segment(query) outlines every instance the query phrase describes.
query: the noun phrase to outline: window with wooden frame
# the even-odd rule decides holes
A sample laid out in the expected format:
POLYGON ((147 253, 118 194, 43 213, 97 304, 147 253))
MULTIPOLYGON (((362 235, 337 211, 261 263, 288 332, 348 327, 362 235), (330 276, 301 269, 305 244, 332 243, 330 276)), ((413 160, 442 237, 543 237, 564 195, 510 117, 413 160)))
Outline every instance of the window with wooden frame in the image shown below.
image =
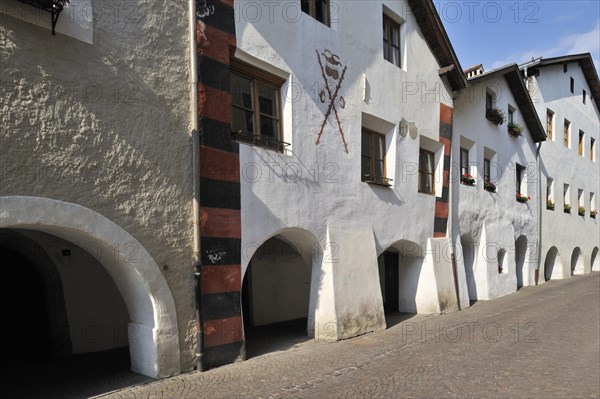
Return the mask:
POLYGON ((422 193, 431 194, 435 194, 434 184, 435 166, 435 157, 434 153, 424 149, 420 149, 419 158, 419 167, 418 176, 419 180, 418 185, 418 191, 422 193))
POLYGON ((488 158, 484 158, 484 182, 491 182, 491 160, 488 158))
POLYGON ((364 182, 379 184, 389 186, 389 181, 386 177, 385 168, 385 135, 364 128, 362 129, 361 150, 361 180, 364 182))
POLYGON ((554 112, 548 109, 547 112, 547 134, 549 139, 552 140, 553 138, 553 126, 554 116, 554 112))
POLYGON ((579 150, 579 154, 580 156, 584 156, 584 147, 585 133, 581 130, 579 130, 579 140, 578 144, 579 150))
POLYGON ((401 66, 400 41, 400 24, 384 14, 383 17, 383 47, 384 59, 399 67, 401 66))
POLYGON ((254 145, 265 147, 282 151, 285 144, 282 140, 281 105, 281 88, 285 80, 242 62, 231 60, 230 90, 232 105, 232 132, 236 140, 250 143, 254 145))
POLYGON ((330 26, 331 21, 330 6, 330 0, 301 0, 301 7, 302 11, 327 26, 330 26))
POLYGON ((566 118, 564 121, 564 143, 565 147, 569 148, 569 136, 571 123, 566 118))

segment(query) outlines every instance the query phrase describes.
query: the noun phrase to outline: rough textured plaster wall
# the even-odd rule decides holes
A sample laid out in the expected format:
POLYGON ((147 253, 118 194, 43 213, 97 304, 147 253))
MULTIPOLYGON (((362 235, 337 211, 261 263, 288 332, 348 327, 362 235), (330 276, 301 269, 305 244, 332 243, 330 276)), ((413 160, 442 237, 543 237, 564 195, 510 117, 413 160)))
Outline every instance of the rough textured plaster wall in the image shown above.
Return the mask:
POLYGON ((120 3, 100 2, 94 18, 94 41, 93 46, 59 34, 53 36, 47 30, 4 15, 0 19, 0 81, 1 85, 0 118, 0 148, 2 155, 2 181, 0 195, 21 195, 47 197, 77 203, 103 214, 133 235, 151 254, 159 265, 167 265, 163 272, 175 299, 180 335, 182 370, 191 369, 195 340, 192 263, 191 259, 192 231, 190 205, 192 183, 189 111, 187 9, 183 2, 170 4, 166 9, 163 2, 140 0, 127 5, 133 11, 116 17, 109 11, 120 3))

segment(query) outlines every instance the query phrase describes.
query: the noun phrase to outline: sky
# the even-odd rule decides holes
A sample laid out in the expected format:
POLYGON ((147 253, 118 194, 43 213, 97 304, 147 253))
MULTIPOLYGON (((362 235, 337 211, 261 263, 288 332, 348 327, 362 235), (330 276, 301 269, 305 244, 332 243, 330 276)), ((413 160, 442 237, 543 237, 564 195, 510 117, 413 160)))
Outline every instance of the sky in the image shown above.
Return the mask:
POLYGON ((486 71, 514 62, 521 63, 540 57, 547 58, 571 54, 591 53, 597 70, 600 71, 600 0, 549 0, 527 1, 505 0, 488 1, 458 0, 433 0, 463 69, 481 63, 486 71))

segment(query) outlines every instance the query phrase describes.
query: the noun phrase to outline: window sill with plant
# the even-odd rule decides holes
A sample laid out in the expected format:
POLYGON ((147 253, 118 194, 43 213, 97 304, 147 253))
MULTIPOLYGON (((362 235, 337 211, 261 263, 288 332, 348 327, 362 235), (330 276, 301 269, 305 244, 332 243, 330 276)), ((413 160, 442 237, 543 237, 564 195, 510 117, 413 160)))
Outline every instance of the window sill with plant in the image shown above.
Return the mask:
POLYGON ((489 192, 493 193, 496 192, 497 187, 496 186, 495 184, 490 181, 484 181, 484 189, 489 192))
POLYGON ((505 119, 504 113, 501 109, 491 107, 493 108, 486 108, 486 118, 492 123, 497 126, 501 125, 504 123, 505 119))
POLYGON ((548 200, 547 203, 547 209, 550 210, 554 211, 555 209, 555 204, 552 200, 548 200))
POLYGON ((476 181, 474 177, 472 175, 468 174, 463 174, 461 177, 461 183, 470 186, 474 186, 476 181))
POLYGON ((564 207, 564 211, 565 213, 569 213, 570 215, 571 211, 571 206, 569 204, 565 204, 564 207))
POLYGON ((531 198, 528 196, 521 194, 517 194, 516 197, 517 201, 523 203, 527 203, 531 198))
POLYGON ((510 122, 507 127, 509 135, 510 135, 515 138, 517 138, 521 136, 524 129, 522 126, 515 122, 510 122))

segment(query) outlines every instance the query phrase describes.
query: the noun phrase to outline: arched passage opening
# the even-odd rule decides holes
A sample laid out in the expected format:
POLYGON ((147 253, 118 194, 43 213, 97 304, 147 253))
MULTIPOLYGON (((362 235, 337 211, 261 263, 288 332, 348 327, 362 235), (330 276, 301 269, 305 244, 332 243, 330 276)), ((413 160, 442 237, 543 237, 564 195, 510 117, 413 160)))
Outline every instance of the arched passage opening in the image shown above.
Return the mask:
POLYGON ((562 269, 563 265, 562 260, 560 256, 556 247, 551 247, 548 251, 545 259, 544 266, 544 275, 545 281, 558 278, 562 269))
POLYGON ((246 355, 251 357, 276 350, 284 349, 308 340, 308 336, 314 333, 314 326, 309 325, 309 319, 314 321, 314 309, 318 287, 312 287, 313 269, 318 263, 315 258, 320 255, 320 246, 312 234, 302 229, 286 229, 266 240, 252 255, 244 274, 242 289, 242 302, 246 355))
POLYGON ((524 287, 524 268, 526 274, 528 271, 526 267, 527 253, 528 242, 526 236, 523 235, 518 238, 515 243, 515 268, 517 283, 517 289, 524 287))
POLYGON ((21 397, 54 396, 63 396, 66 391, 79 388, 83 390, 98 389, 100 394, 105 389, 118 389, 123 382, 116 379, 126 380, 132 383, 143 380, 142 376, 130 372, 128 317, 127 308, 114 282, 100 263, 84 249, 58 237, 41 232, 24 229, 0 229, 0 256, 6 266, 3 270, 2 304, 19 304, 4 307, 5 336, 4 359, 0 366, 4 375, 9 377, 4 389, 21 397), (36 377, 36 384, 23 384, 24 380, 30 379, 32 367, 45 369, 44 373, 36 377), (101 388, 96 385, 99 379, 109 381, 101 388))
MULTIPOLYGON (((179 339, 174 302, 169 288, 158 266, 144 247, 123 229, 102 215, 79 205, 45 198, 12 196, 0 198, 0 229, 15 231, 27 236, 41 246, 50 245, 45 251, 55 263, 61 258, 72 258, 77 253, 90 264, 96 263, 99 275, 104 272, 106 284, 114 286, 112 298, 116 301, 120 300, 126 310, 126 331, 118 333, 94 323, 94 319, 82 319, 80 347, 73 331, 77 331, 77 326, 69 326, 71 347, 72 352, 89 353, 119 346, 106 344, 106 340, 122 339, 129 344, 128 358, 133 371, 153 378, 170 376, 180 372, 179 339), (66 248, 51 248, 52 237, 68 244, 66 248)), ((67 317, 80 305, 67 299, 75 293, 83 294, 98 282, 81 273, 80 277, 89 279, 86 284, 78 284, 78 280, 67 282, 61 274, 63 286, 75 287, 64 293, 67 317)), ((110 312, 117 312, 117 308, 104 310, 109 314, 100 314, 80 308, 80 313, 93 317, 112 318, 110 312)))
POLYGON ((418 313, 419 307, 419 281, 423 264, 423 252, 421 247, 417 244, 413 242, 405 240, 400 240, 391 246, 378 257, 379 276, 385 314, 386 316, 386 323, 389 328, 391 319, 395 313, 407 313, 411 314, 418 313))
POLYGON ((583 274, 584 272, 584 260, 582 252, 580 248, 576 247, 573 251, 571 258, 571 275, 578 274, 583 274))
POLYGON ((591 258, 590 262, 592 271, 600 271, 600 269, 599 248, 595 247, 592 252, 591 258))

